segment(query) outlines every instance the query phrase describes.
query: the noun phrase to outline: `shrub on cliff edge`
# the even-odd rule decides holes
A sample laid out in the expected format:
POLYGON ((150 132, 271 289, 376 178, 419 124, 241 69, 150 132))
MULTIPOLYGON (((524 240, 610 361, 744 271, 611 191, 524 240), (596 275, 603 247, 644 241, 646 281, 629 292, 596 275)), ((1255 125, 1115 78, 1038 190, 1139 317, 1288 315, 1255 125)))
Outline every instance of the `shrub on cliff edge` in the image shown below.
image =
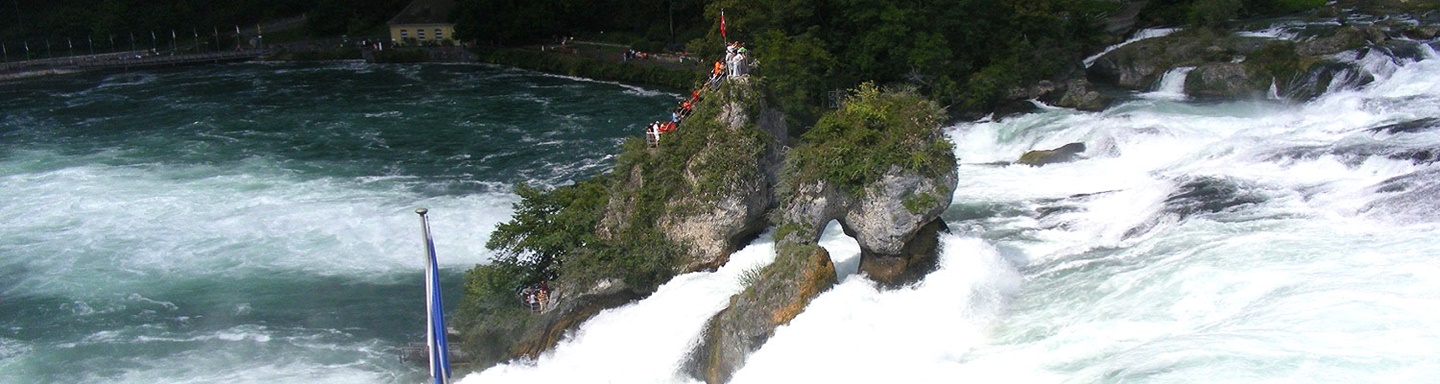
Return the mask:
POLYGON ((853 193, 863 194, 863 188, 876 181, 893 166, 934 177, 944 172, 946 167, 954 164, 952 147, 948 140, 937 139, 945 114, 938 104, 925 98, 912 89, 881 90, 872 83, 866 83, 855 89, 840 108, 821 117, 817 124, 802 136, 802 144, 792 149, 788 156, 786 168, 798 185, 821 179, 839 183, 841 187, 853 193))

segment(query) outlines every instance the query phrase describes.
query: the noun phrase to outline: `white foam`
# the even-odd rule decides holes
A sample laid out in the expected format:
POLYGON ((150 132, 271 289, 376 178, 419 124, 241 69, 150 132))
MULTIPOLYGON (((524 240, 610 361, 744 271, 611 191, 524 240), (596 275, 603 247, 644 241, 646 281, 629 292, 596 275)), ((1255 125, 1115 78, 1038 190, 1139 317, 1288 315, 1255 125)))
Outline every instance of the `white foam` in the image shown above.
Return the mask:
POLYGON ((774 257, 774 244, 767 234, 733 255, 727 264, 715 272, 696 272, 675 277, 646 299, 621 307, 604 311, 587 321, 552 350, 533 361, 510 362, 464 378, 458 383, 606 382, 643 383, 665 383, 680 380, 679 368, 709 318, 728 304, 730 296, 742 290, 741 274, 769 263, 774 257))
POLYGON ((1075 209, 1033 218, 989 219, 985 229, 1022 231, 1003 245, 1017 252, 1029 282, 1001 327, 951 377, 994 377, 1023 382, 1307 382, 1337 380, 1420 382, 1437 367, 1435 349, 1420 347, 1440 338, 1426 323, 1440 291, 1440 269, 1422 260, 1440 250, 1423 240, 1439 229, 1432 223, 1382 222, 1362 212, 1381 181, 1436 167, 1374 153, 1359 159, 1335 148, 1403 148, 1413 142, 1434 140, 1434 133, 1422 132, 1400 141, 1364 131, 1388 121, 1438 117, 1434 60, 1395 66, 1370 87, 1326 95, 1312 104, 1293 107, 1270 105, 1262 117, 1243 110, 1244 102, 1167 112, 1154 107, 1167 105, 1140 100, 1097 115, 1069 112, 957 126, 950 131, 960 157, 1011 160, 1027 149, 1050 148, 1073 139, 1091 144, 1091 159, 1039 168, 962 166, 956 202, 988 201, 1023 206, 1071 205, 1075 209), (1164 201, 1183 179, 1202 176, 1234 180, 1264 200, 1225 214, 1182 220, 1165 212, 1164 201), (1147 225, 1152 228, 1137 237, 1126 230, 1147 225), (1089 191, 1106 191, 1082 198, 1071 195, 1089 191))
POLYGON ((672 96, 678 100, 683 99, 684 95, 670 92, 659 91, 613 81, 607 81, 581 77, 539 72, 526 72, 538 76, 559 78, 579 82, 585 82, 617 86, 624 89, 626 94, 650 97, 653 96, 672 96))
POLYGON ((1168 99, 1184 99, 1186 96, 1184 92, 1185 83, 1189 73, 1195 69, 1195 67, 1178 67, 1170 70, 1165 73, 1153 92, 1142 94, 1146 97, 1168 99))
POLYGON ((494 226, 508 217, 515 197, 505 192, 458 196, 420 197, 401 184, 327 178, 305 179, 257 161, 235 170, 204 166, 127 166, 83 165, 47 171, 0 176, 0 183, 10 196, 29 196, 0 205, 0 214, 26 219, 0 222, 0 232, 7 240, 0 247, 15 257, 11 261, 39 271, 22 284, 28 292, 61 292, 83 298, 96 292, 99 283, 112 290, 140 292, 127 283, 143 284, 154 275, 233 277, 280 272, 296 272, 318 275, 382 276, 396 271, 416 269, 421 255, 416 207, 428 206, 442 268, 466 268, 486 260, 485 242, 494 226), (108 282, 92 278, 97 273, 106 274, 108 282))
POLYGON ((1019 288, 1020 277, 993 247, 977 239, 944 235, 938 269, 914 286, 892 290, 879 290, 872 281, 860 275, 852 276, 813 300, 803 312, 788 324, 777 329, 774 336, 752 355, 732 379, 732 383, 809 382, 841 383, 878 382, 947 382, 959 377, 980 381, 1004 380, 1004 376, 984 377, 960 375, 962 366, 970 351, 985 342, 985 334, 1019 288), (830 369, 802 369, 798 367, 834 367, 830 369))

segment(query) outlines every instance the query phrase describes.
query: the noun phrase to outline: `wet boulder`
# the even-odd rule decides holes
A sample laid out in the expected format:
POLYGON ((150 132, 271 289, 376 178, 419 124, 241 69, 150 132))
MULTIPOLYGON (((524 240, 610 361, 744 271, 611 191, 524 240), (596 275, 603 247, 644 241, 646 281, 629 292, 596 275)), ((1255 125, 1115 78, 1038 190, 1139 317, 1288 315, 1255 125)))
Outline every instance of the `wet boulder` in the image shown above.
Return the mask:
POLYGON ((1022 164, 1033 166, 1037 166, 1074 161, 1080 159, 1080 155, 1086 151, 1086 147, 1084 143, 1075 142, 1054 149, 1046 150, 1033 150, 1025 153, 1015 163, 1022 164))
POLYGON ((1168 70, 1179 67, 1198 66, 1207 63, 1219 63, 1235 61, 1262 47, 1270 41, 1266 38, 1241 36, 1219 36, 1207 31, 1183 31, 1167 36, 1143 40, 1116 49, 1098 58, 1087 71, 1087 78, 1097 84, 1112 85, 1133 90, 1146 90, 1159 81, 1168 70))
POLYGON ((753 274, 753 283, 741 293, 731 297, 729 306, 710 319, 699 344, 691 353, 685 367, 689 374, 708 383, 726 383, 737 369, 743 366, 746 358, 772 336, 775 329, 788 323, 801 313, 813 298, 836 284, 836 272, 828 252, 822 247, 813 244, 803 245, 791 240, 778 239, 776 261, 753 274))
POLYGON ((1063 87, 1041 98, 1042 101, 1059 107, 1070 108, 1086 111, 1102 111, 1113 103, 1113 99, 1093 89, 1093 85, 1090 81, 1083 79, 1076 79, 1065 82, 1063 87))
POLYGON ((1262 96, 1268 87, 1268 78, 1263 80, 1255 78, 1245 65, 1238 63, 1206 63, 1191 71, 1185 81, 1185 94, 1192 97, 1229 99, 1242 98, 1256 98, 1262 96))

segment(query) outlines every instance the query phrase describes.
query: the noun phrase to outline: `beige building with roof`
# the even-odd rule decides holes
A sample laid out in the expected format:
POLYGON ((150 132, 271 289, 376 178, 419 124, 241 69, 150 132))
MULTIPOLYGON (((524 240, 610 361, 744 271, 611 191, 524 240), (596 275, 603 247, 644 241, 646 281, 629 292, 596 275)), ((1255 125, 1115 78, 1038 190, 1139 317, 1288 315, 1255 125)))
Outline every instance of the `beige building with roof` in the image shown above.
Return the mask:
POLYGON ((454 6, 454 0, 414 0, 397 15, 388 22, 391 38, 394 43, 402 45, 421 45, 442 43, 448 41, 454 42, 454 24, 448 21, 449 15, 454 6))

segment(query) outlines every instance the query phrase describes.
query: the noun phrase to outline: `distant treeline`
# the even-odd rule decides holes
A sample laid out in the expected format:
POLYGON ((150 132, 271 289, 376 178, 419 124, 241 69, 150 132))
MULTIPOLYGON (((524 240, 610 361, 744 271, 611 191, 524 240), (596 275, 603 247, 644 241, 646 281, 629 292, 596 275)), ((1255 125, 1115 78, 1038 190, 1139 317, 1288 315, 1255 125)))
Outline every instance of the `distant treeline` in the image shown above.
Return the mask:
MULTIPOLYGON (((1117 38, 1103 35, 1102 24, 1129 2, 1117 0, 936 0, 926 1, 842 0, 458 0, 457 33, 464 40, 503 45, 542 43, 566 36, 627 44, 642 50, 680 49, 712 59, 721 54, 720 15, 724 10, 729 40, 744 40, 760 64, 755 73, 766 75, 773 95, 802 123, 814 120, 835 90, 849 89, 865 82, 917 85, 922 92, 958 111, 987 111, 1006 98, 1012 88, 1044 79, 1075 76, 1081 59, 1117 38)), ((1291 13, 1321 6, 1325 0, 1151 0, 1139 18, 1140 26, 1157 25, 1216 26, 1230 19, 1291 13)))
MULTIPOLYGON (((1100 26, 1128 2, 1119 0, 940 0, 918 1, 862 0, 459 0, 451 17, 459 39, 493 47, 556 42, 565 37, 622 44, 643 51, 686 51, 712 60, 723 54, 719 17, 724 10, 729 40, 744 40, 758 62, 755 73, 767 76, 771 94, 800 123, 813 122, 837 90, 850 89, 862 83, 907 84, 956 111, 987 111, 1006 98, 1013 88, 1040 80, 1075 76, 1081 57, 1113 42, 1114 36, 1104 36, 1100 26)), ((217 29, 226 47, 236 24, 249 33, 257 23, 308 15, 303 33, 312 36, 383 36, 385 23, 407 5, 410 0, 168 0, 82 0, 12 1, 0 6, 0 41, 12 45, 25 40, 34 48, 41 38, 58 45, 67 39, 93 39, 97 46, 128 40, 130 33, 143 42, 149 32, 191 31, 207 37, 217 29)), ((1291 13, 1322 6, 1326 0, 1150 0, 1138 18, 1139 26, 1168 25, 1218 26, 1231 19, 1291 13)))
POLYGON ((549 41, 554 42, 563 37, 575 37, 631 45, 642 51, 660 51, 666 48, 679 48, 691 40, 704 36, 712 20, 706 12, 707 0, 457 0, 457 11, 454 16, 458 35, 465 40, 472 40, 484 44, 506 45, 549 41))
POLYGON ((800 121, 813 120, 833 90, 849 89, 864 82, 915 84, 934 98, 982 110, 1015 84, 1059 74, 1078 61, 1086 48, 1100 45, 1098 23, 1120 4, 1109 0, 937 0, 925 2, 872 0, 458 0, 457 35, 466 40, 499 45, 542 43, 567 36, 627 44, 642 50, 683 50, 713 59, 724 52, 719 30, 720 14, 724 11, 729 40, 744 40, 759 62, 757 73, 767 76, 773 94, 800 121))
POLYGON ((90 37, 99 45, 107 44, 110 36, 128 43, 130 33, 148 42, 150 32, 167 35, 171 29, 189 36, 196 32, 202 36, 212 36, 218 28, 220 36, 232 37, 237 26, 252 34, 258 23, 308 15, 303 33, 314 36, 364 35, 383 32, 384 24, 404 7, 410 0, 329 0, 307 1, 279 0, 172 0, 164 1, 142 0, 71 0, 25 1, 12 0, 0 5, 0 42, 17 44, 25 40, 33 45, 40 41, 63 42, 67 39, 82 41, 90 37))

